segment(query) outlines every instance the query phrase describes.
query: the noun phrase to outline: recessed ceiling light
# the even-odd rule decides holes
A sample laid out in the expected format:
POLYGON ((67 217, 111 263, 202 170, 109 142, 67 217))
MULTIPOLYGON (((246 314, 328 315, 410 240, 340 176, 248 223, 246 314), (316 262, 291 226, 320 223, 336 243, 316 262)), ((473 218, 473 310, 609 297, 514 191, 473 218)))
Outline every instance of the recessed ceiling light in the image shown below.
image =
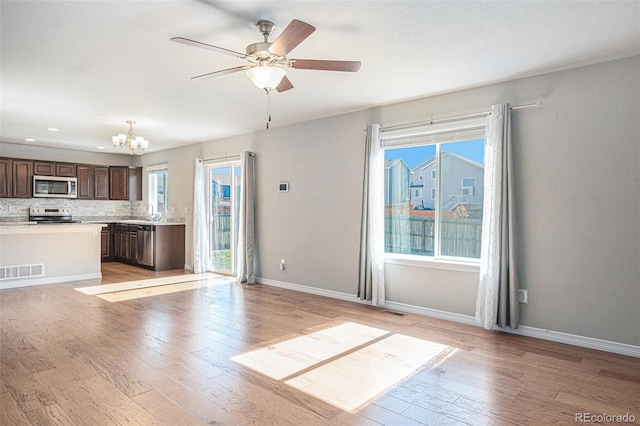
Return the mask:
POLYGON ((56 132, 60 130, 57 128, 50 127, 46 129, 49 131, 56 132))
POLYGON ((100 150, 104 150, 106 148, 102 146, 97 146, 96 148, 100 150))
POLYGON ((25 138, 25 141, 30 142, 35 142, 36 140, 37 139, 29 138, 25 138))

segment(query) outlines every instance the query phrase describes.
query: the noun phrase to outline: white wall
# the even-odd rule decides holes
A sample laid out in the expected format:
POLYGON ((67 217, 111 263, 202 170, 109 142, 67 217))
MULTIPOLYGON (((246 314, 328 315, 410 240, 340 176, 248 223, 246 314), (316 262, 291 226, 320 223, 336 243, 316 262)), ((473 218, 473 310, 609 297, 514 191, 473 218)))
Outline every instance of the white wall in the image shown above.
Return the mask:
MULTIPOLYGON (((629 59, 605 63, 426 98, 182 148, 138 157, 145 166, 168 162, 170 205, 178 210, 187 207, 187 247, 191 246, 191 214, 194 158, 217 158, 247 150, 256 151, 257 183, 258 275, 267 279, 355 295, 357 283, 365 126, 375 122, 384 126, 485 111, 494 103, 507 102, 518 105, 541 101, 541 107, 513 112, 514 159, 518 210, 518 238, 521 287, 529 291, 529 304, 522 306, 522 325, 640 346, 640 152, 640 56, 629 59), (280 181, 290 181, 290 193, 279 193, 275 185, 280 181), (281 271, 278 267, 281 257, 287 260, 287 270, 281 271)), ((477 273, 393 265, 387 267, 388 300, 467 315, 474 315, 477 273)), ((185 260, 191 264, 190 247, 185 260)))
MULTIPOLYGON (((480 111, 497 102, 510 102, 515 105, 541 101, 542 107, 514 112, 512 117, 518 225, 519 266, 521 288, 529 290, 529 304, 521 306, 522 325, 635 345, 640 343, 640 208, 640 56, 628 59, 580 68, 379 108, 371 116, 384 126, 415 120, 480 111)), ((388 283, 394 298, 410 299, 411 295, 428 300, 426 307, 442 306, 443 286, 450 287, 453 295, 461 281, 457 277, 449 280, 432 271, 423 270, 424 284, 420 289, 412 272, 393 269, 388 283)), ((452 312, 463 313, 457 306, 469 306, 470 300, 449 303, 452 312)), ((460 294, 458 298, 468 298, 472 293, 460 294)))
MULTIPOLYGON (((529 290, 529 304, 520 306, 523 325, 623 343, 640 345, 640 126, 640 57, 627 59, 396 104, 207 144, 210 155, 249 148, 257 152, 259 277, 352 294, 356 289, 364 130, 367 124, 377 122, 385 126, 488 110, 491 104, 506 102, 518 105, 541 101, 541 107, 513 112, 513 129, 519 226, 518 237, 521 288, 529 290), (290 181, 291 193, 283 194, 276 192, 277 181, 290 181), (279 258, 287 259, 287 270, 278 270, 279 258)), ((476 294, 474 273, 390 265, 387 271, 388 300, 473 316, 476 294)))

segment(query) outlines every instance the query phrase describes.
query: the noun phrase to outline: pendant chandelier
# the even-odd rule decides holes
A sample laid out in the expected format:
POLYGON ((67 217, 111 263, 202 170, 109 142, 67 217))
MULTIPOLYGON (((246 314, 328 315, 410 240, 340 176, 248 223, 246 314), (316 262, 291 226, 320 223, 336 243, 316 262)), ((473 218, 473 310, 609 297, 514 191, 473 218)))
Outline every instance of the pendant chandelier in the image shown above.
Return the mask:
POLYGON ((142 155, 148 147, 149 141, 140 136, 134 136, 133 129, 133 125, 136 121, 126 121, 130 127, 126 135, 124 134, 119 134, 112 137, 113 148, 119 151, 123 151, 128 150, 130 155, 142 155))

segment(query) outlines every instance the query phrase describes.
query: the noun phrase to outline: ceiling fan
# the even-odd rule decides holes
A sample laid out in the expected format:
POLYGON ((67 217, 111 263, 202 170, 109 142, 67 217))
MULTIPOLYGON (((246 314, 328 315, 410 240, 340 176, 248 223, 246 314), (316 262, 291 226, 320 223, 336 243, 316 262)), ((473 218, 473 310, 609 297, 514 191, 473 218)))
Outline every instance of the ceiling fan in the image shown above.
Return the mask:
POLYGON ((216 77, 245 70, 255 85, 264 90, 268 93, 273 89, 282 92, 292 89, 293 85, 286 76, 286 68, 333 71, 356 72, 361 68, 361 61, 316 60, 310 59, 289 59, 286 55, 316 30, 312 25, 294 19, 284 30, 273 43, 268 40, 275 27, 274 23, 263 19, 257 23, 257 27, 263 36, 263 41, 251 44, 246 47, 246 54, 182 37, 173 37, 170 41, 201 48, 247 60, 249 64, 208 73, 192 77, 192 79, 206 77, 216 77))

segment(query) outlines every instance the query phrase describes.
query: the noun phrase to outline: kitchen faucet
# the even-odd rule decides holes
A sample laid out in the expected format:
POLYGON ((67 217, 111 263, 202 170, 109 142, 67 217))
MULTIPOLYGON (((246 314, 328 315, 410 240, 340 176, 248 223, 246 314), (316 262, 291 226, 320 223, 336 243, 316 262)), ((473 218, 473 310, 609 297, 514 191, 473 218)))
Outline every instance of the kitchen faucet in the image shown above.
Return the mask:
POLYGON ((154 206, 151 202, 149 205, 149 209, 151 214, 151 221, 157 222, 161 220, 162 214, 159 212, 154 213, 154 206))

